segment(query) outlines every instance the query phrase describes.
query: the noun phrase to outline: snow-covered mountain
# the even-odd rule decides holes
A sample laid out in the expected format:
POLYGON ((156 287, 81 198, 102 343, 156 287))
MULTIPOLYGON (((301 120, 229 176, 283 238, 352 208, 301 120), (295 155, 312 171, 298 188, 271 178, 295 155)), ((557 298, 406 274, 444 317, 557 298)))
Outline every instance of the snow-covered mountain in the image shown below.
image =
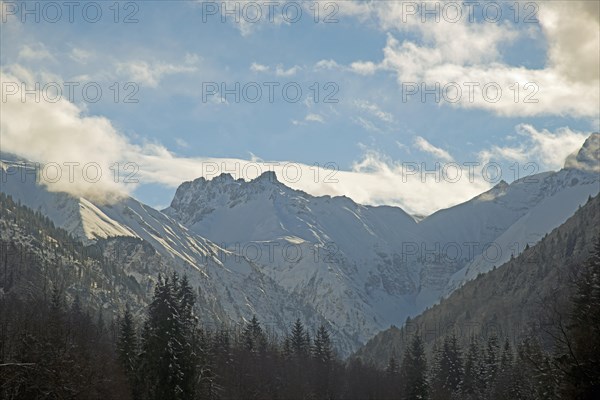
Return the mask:
POLYGON ((244 257, 222 248, 189 230, 166 215, 130 197, 125 198, 113 204, 92 204, 89 200, 49 191, 37 183, 32 173, 24 174, 13 172, 10 168, 24 168, 23 164, 18 162, 4 162, 0 171, 1 190, 23 204, 48 216, 56 225, 65 229, 80 239, 90 242, 100 238, 123 236, 140 238, 153 246, 162 257, 165 272, 172 269, 188 276, 193 287, 197 288, 200 316, 204 323, 218 327, 222 322, 231 325, 250 319, 255 313, 267 329, 279 334, 286 332, 296 318, 300 318, 312 326, 323 324, 329 327, 336 338, 339 350, 346 355, 360 344, 353 332, 345 331, 330 323, 317 312, 314 307, 286 290, 262 272, 258 266, 244 257), (25 174, 29 179, 21 179, 25 174))
MULTIPOLYGON (((495 219, 480 227, 483 234, 478 242, 483 251, 487 246, 487 250, 475 255, 465 266, 451 277, 446 288, 446 294, 450 294, 453 290, 482 273, 488 272, 495 266, 500 266, 522 252, 526 246, 536 244, 546 234, 566 221, 591 196, 595 196, 600 190, 600 134, 596 133, 588 138, 580 150, 566 159, 564 168, 557 172, 541 173, 515 181, 510 185, 502 184, 464 204, 469 206, 469 212, 484 213, 495 219), (499 232, 494 237, 493 232, 499 232)), ((453 211, 458 214, 462 211, 451 208, 431 217, 428 223, 436 222, 451 217, 453 211)), ((462 236, 460 240, 472 240, 477 236, 462 236)))
MULTIPOLYGON (((512 347, 521 344, 523 339, 532 337, 546 331, 550 325, 540 328, 540 323, 552 324, 558 309, 571 308, 570 299, 576 290, 572 276, 580 276, 599 239, 598 230, 600 223, 600 195, 588 201, 562 224, 521 254, 503 265, 466 283, 440 302, 422 313, 403 326, 398 325, 381 332, 366 343, 354 356, 385 369, 391 354, 402 354, 414 333, 420 330, 426 352, 432 354, 436 345, 440 345, 445 335, 455 334, 461 347, 467 348, 473 337, 486 341, 492 334, 509 341, 512 347)), ((551 351, 555 350, 553 340, 539 340, 540 345, 551 351)))
POLYGON ((209 181, 202 178, 182 184, 177 191, 171 206, 163 212, 185 225, 191 230, 232 250, 241 251, 247 256, 255 258, 262 271, 287 290, 311 304, 332 323, 352 331, 361 342, 414 309, 413 300, 419 271, 412 265, 401 262, 401 243, 414 240, 418 237, 415 220, 399 208, 362 206, 345 197, 314 197, 303 192, 291 189, 278 181, 274 173, 268 172, 251 181, 235 180, 227 173, 209 181))
POLYGON ((579 152, 569 157, 563 170, 532 175, 509 184, 502 182, 486 192, 462 204, 435 213, 417 222, 400 208, 362 206, 345 197, 316 197, 287 187, 271 172, 248 182, 224 174, 211 180, 200 178, 179 186, 170 207, 160 212, 128 196, 112 204, 95 204, 87 199, 51 192, 34 182, 27 182, 8 172, 11 165, 5 162, 0 169, 2 190, 29 207, 40 211, 73 234, 88 241, 106 237, 129 236, 140 238, 152 245, 168 265, 187 275, 198 290, 200 307, 206 322, 238 322, 255 314, 277 332, 283 332, 298 316, 312 326, 325 322, 331 329, 342 353, 347 354, 379 331, 419 313, 468 280, 509 259, 562 223, 590 196, 599 193, 598 160, 599 134, 593 134, 579 152))
POLYGON ((465 282, 520 253, 528 245, 539 241, 545 234, 561 224, 592 196, 599 192, 598 161, 598 134, 592 134, 578 153, 569 157, 564 168, 556 172, 546 172, 526 177, 509 184, 503 181, 488 191, 462 204, 435 213, 417 222, 398 207, 363 207, 344 197, 316 197, 285 187, 271 171, 252 181, 236 180, 226 173, 210 181, 203 178, 183 183, 178 189, 170 206, 162 211, 195 232, 226 247, 251 253, 264 268, 263 272, 287 289, 313 304, 328 319, 341 326, 359 328, 360 339, 383 326, 401 322, 408 316, 417 314, 465 282), (315 259, 314 254, 326 256, 315 259), (303 257, 295 257, 300 251, 303 257))

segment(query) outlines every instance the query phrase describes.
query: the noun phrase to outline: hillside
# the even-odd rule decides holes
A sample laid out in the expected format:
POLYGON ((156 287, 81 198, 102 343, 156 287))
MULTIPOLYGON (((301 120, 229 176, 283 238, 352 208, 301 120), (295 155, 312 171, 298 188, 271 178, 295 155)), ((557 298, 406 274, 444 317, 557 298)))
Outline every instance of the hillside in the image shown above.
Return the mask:
POLYGON ((23 298, 33 298, 39 296, 48 299, 54 287, 65 293, 71 302, 75 297, 90 311, 94 313, 102 310, 106 317, 113 318, 122 312, 128 304, 134 313, 142 313, 152 295, 156 277, 160 271, 169 271, 153 248, 142 240, 128 237, 113 237, 109 239, 100 240, 94 244, 83 243, 63 229, 54 226, 53 222, 43 215, 17 203, 10 196, 0 193, 0 293, 23 298))
POLYGON ((392 327, 378 334, 356 353, 355 357, 382 366, 386 365, 391 354, 402 355, 407 338, 418 332, 423 338, 428 350, 447 333, 455 331, 464 347, 472 335, 479 335, 485 338, 493 334, 517 342, 541 321, 541 313, 550 297, 566 296, 569 290, 568 281, 573 268, 588 257, 600 232, 600 195, 590 200, 562 225, 543 238, 538 244, 525 250, 522 254, 499 267, 467 283, 438 304, 405 323, 402 328, 392 327))

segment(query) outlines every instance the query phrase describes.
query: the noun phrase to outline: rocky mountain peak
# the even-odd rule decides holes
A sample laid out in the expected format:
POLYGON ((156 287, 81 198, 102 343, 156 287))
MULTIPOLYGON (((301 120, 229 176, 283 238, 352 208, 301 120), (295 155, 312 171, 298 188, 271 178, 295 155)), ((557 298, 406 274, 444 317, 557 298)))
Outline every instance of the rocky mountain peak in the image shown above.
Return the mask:
POLYGON ((277 178, 276 172, 272 171, 267 171, 265 172, 264 172, 259 176, 251 181, 252 182, 265 182, 280 183, 277 178))
POLYGON ((595 132, 588 137, 581 148, 576 152, 568 156, 565 162, 564 168, 570 168, 582 170, 590 172, 600 172, 600 133, 595 132))

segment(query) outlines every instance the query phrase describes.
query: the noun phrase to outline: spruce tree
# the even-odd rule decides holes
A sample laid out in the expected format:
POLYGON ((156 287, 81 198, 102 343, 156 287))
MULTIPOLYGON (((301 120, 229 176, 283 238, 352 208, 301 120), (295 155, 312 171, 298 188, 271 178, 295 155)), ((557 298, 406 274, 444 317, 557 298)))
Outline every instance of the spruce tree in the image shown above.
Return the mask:
POLYGON ((511 400, 515 398, 522 398, 518 385, 518 376, 516 376, 515 371, 516 367, 512 350, 508 338, 506 338, 503 347, 500 358, 499 369, 494 383, 495 387, 493 393, 494 398, 500 400, 511 400))
MULTIPOLYGON (((135 376, 137 368, 137 357, 138 347, 135 323, 128 306, 120 323, 117 345, 117 351, 118 359, 129 380, 130 386, 134 389, 136 385, 135 376)), ((134 392, 134 397, 136 397, 134 392)))
POLYGON ((418 333, 413 336, 406 350, 403 358, 401 370, 403 385, 402 400, 419 400, 428 399, 427 363, 424 348, 424 343, 418 333))
POLYGON ((388 361, 388 363, 385 370, 387 376, 390 377, 394 377, 398 374, 399 370, 399 365, 394 355, 391 355, 388 361))
POLYGON ((329 334, 326 328, 322 324, 316 333, 312 350, 313 362, 314 368, 313 373, 314 391, 318 398, 330 398, 333 390, 332 374, 333 356, 333 350, 329 334))
POLYGON ((177 338, 181 353, 179 356, 179 362, 182 376, 181 381, 181 388, 187 399, 195 392, 197 369, 197 362, 206 345, 198 335, 197 320, 194 314, 195 294, 189 283, 187 276, 185 275, 179 280, 177 274, 172 274, 173 290, 177 311, 179 336, 177 338))
POLYGON ((144 327, 142 338, 141 370, 144 383, 144 392, 143 397, 149 399, 166 399, 181 400, 186 399, 185 375, 185 367, 182 363, 185 347, 184 328, 179 315, 179 309, 174 292, 179 288, 166 278, 163 280, 159 275, 159 280, 155 289, 154 297, 150 305, 148 318, 144 327))
POLYGON ((459 391, 463 376, 463 371, 462 356, 458 341, 455 335, 445 337, 442 347, 438 350, 433 368, 432 380, 431 385, 432 399, 441 399, 439 400, 449 399, 456 395, 459 391))
POLYGON ((328 365, 330 364, 333 358, 333 351, 331 342, 329 334, 326 328, 322 324, 318 330, 315 336, 314 344, 313 349, 313 356, 316 361, 323 364, 328 365))
POLYGON ((464 399, 475 399, 480 397, 479 394, 483 385, 482 372, 482 361, 481 348, 477 337, 472 336, 469 345, 464 364, 464 371, 462 383, 462 391, 464 399))
POLYGON ((243 330, 242 335, 243 344, 246 350, 252 353, 264 352, 266 349, 266 338, 261 326, 255 314, 250 321, 246 325, 243 330))
POLYGON ((300 358, 305 357, 308 355, 310 343, 307 343, 307 336, 303 325, 299 318, 297 319, 293 326, 290 340, 290 344, 291 350, 296 357, 300 358))
POLYGON ((486 397, 490 397, 494 387, 494 385, 499 368, 499 348, 498 337, 493 334, 489 336, 486 346, 482 369, 484 390, 486 394, 486 397))

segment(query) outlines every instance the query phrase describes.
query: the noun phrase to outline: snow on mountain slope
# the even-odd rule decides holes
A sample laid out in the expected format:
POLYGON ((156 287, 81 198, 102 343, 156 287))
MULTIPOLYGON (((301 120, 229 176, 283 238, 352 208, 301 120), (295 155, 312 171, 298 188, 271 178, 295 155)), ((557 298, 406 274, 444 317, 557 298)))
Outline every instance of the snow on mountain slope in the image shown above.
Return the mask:
POLYGON ((103 238, 119 236, 137 236, 131 230, 108 217, 94 204, 83 198, 78 199, 63 193, 50 192, 42 188, 36 181, 36 173, 31 164, 24 163, 23 160, 5 160, 0 171, 0 190, 10 195, 32 209, 38 211, 47 216, 58 226, 62 227, 76 236, 88 241, 98 238, 103 238))
MULTIPOLYGON (((578 153, 568 157, 564 168, 556 172, 545 172, 519 179, 509 185, 502 181, 493 188, 471 200, 451 208, 439 211, 426 218, 419 223, 422 235, 433 241, 432 247, 436 244, 442 248, 449 243, 453 242, 457 244, 464 258, 464 265, 449 278, 445 294, 450 293, 465 282, 476 277, 480 273, 488 272, 494 265, 498 266, 522 252, 526 245, 536 243, 547 233, 561 224, 577 210, 578 206, 584 204, 589 196, 595 196, 600 190, 600 177, 598 173, 600 164, 599 151, 600 134, 594 133, 586 141, 578 153)), ((451 258, 455 255, 442 254, 440 265, 444 265, 444 258, 451 258)))
POLYGON ((454 241, 461 244, 466 243, 476 243, 472 248, 478 255, 482 250, 482 245, 492 242, 515 222, 543 199, 545 194, 540 189, 541 181, 554 174, 551 172, 546 172, 516 181, 509 185, 503 180, 491 189, 462 204, 446 209, 438 211, 420 222, 419 226, 424 236, 433 241, 444 243, 454 241))
MULTIPOLYGON (((589 168, 577 170, 571 168, 555 172, 546 172, 520 179, 510 184, 503 181, 488 191, 464 203, 429 216, 418 223, 398 207, 363 207, 344 197, 316 197, 285 187, 271 171, 249 182, 223 174, 209 181, 203 178, 184 183, 178 188, 171 205, 164 212, 197 233, 230 248, 257 251, 256 258, 265 273, 284 287, 308 300, 329 319, 340 325, 355 324, 360 338, 383 325, 398 323, 432 305, 456 284, 490 268, 489 259, 498 264, 510 257, 512 244, 516 241, 524 248, 527 242, 535 241, 565 220, 589 196, 598 193, 598 176, 589 168), (303 256, 298 259, 280 254, 282 249, 299 248, 303 256), (323 253, 325 248, 329 260, 315 259, 310 255, 323 253), (490 252, 498 247, 501 254, 490 259, 490 252)), ((593 134, 580 151, 586 156, 575 156, 580 164, 593 165, 597 152, 592 149, 598 134, 593 134)))
POLYGON ((62 193, 50 192, 35 182, 35 176, 28 181, 9 167, 0 171, 1 190, 23 204, 46 215, 57 225, 67 230, 74 235, 89 242, 94 239, 117 236, 132 236, 143 239, 152 245, 162 257, 165 263, 165 271, 172 268, 182 274, 187 274, 193 287, 197 288, 200 316, 205 324, 234 324, 250 319, 255 313, 267 328, 279 334, 286 332, 296 318, 300 318, 312 326, 324 324, 330 329, 342 354, 349 354, 361 343, 354 334, 329 323, 314 307, 288 291, 262 272, 258 266, 244 257, 224 249, 194 233, 164 214, 129 197, 108 205, 95 205, 83 198, 78 199, 62 193))
POLYGON ((362 342, 376 332, 405 317, 414 310, 414 295, 418 282, 418 271, 401 261, 401 242, 417 240, 417 225, 413 218, 399 208, 362 206, 345 197, 313 197, 303 192, 291 189, 278 181, 274 173, 268 172, 249 182, 223 174, 209 181, 203 178, 181 184, 170 207, 163 211, 194 231, 228 248, 252 254, 263 272, 289 291, 298 295, 311 304, 330 321, 354 333, 362 342))
POLYGON ((234 180, 230 174, 223 174, 210 181, 200 177, 192 182, 185 182, 178 189, 170 207, 162 211, 199 233, 210 233, 212 241, 231 243, 270 240, 290 235, 315 243, 324 243, 332 241, 331 235, 335 233, 337 246, 351 252, 362 247, 364 243, 357 243, 357 239, 368 240, 367 245, 377 244, 381 246, 389 241, 413 235, 416 224, 413 218, 400 209, 393 207, 374 207, 362 206, 345 197, 313 197, 301 191, 294 190, 279 182, 273 172, 266 172, 248 183, 242 179, 234 180))
POLYGON ((564 223, 579 207, 586 203, 589 197, 597 195, 600 191, 600 176, 597 172, 599 163, 598 158, 598 139, 600 135, 595 134, 590 137, 579 152, 582 156, 576 156, 578 168, 583 166, 583 170, 570 167, 574 165, 571 155, 565 163, 565 168, 555 173, 534 175, 528 180, 530 183, 518 181, 509 186, 517 188, 526 184, 537 190, 533 199, 538 200, 535 205, 513 223, 499 236, 494 240, 493 245, 485 252, 477 256, 463 268, 455 273, 448 282, 446 293, 449 294, 467 281, 475 278, 478 274, 487 272, 495 266, 501 265, 522 252, 527 245, 531 246, 541 240, 545 234, 564 223), (596 157, 595 164, 590 155, 596 157), (537 181, 531 183, 532 178, 537 181))

